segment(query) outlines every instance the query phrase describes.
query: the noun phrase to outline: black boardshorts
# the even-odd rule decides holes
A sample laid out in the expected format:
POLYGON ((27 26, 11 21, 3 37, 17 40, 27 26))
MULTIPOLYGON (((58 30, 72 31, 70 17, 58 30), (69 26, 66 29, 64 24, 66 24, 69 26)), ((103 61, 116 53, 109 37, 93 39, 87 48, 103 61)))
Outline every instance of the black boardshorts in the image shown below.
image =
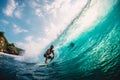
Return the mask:
POLYGON ((47 57, 47 54, 43 54, 45 55, 43 56, 48 58, 51 59, 53 57, 49 56, 47 57))

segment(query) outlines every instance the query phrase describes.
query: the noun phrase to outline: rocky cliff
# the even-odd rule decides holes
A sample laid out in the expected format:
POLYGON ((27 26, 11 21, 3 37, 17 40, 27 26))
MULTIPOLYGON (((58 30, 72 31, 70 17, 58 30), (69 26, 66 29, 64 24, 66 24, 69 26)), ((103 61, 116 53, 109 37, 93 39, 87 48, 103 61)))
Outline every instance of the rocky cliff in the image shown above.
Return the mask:
POLYGON ((24 50, 21 49, 16 47, 13 43, 9 43, 5 36, 4 37, 4 32, 0 32, 0 52, 2 52, 15 55, 20 55, 24 50))

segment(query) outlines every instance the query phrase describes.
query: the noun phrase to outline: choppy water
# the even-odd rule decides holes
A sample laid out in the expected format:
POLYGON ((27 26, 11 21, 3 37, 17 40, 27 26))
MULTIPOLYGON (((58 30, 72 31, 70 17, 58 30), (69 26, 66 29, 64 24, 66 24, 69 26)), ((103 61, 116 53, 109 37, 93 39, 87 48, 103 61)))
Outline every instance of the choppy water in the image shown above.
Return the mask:
POLYGON ((40 67, 36 66, 36 63, 25 63, 14 60, 14 58, 6 56, 1 56, 0 59, 0 80, 120 80, 120 1, 116 1, 115 5, 110 8, 111 9, 107 15, 101 18, 97 18, 100 20, 94 25, 92 25, 92 27, 81 33, 80 30, 81 24, 80 20, 81 18, 81 14, 85 14, 83 11, 87 11, 90 8, 89 3, 86 5, 87 9, 83 10, 73 21, 68 27, 53 43, 55 45, 56 57, 53 63, 49 64, 49 65, 44 67, 40 67))

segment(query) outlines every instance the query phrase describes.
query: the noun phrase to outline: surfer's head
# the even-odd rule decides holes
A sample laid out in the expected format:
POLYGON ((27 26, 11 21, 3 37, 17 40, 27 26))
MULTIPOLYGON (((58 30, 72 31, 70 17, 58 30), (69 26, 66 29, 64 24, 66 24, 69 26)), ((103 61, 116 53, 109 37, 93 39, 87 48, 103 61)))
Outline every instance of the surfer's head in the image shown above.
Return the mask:
POLYGON ((54 47, 55 46, 51 45, 50 48, 53 49, 54 47))

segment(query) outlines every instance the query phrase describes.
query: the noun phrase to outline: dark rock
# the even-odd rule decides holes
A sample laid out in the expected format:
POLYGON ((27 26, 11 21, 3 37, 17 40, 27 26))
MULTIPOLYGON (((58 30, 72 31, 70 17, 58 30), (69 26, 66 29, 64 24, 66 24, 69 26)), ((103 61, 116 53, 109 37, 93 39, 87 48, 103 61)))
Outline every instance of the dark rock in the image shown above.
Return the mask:
POLYGON ((24 50, 21 49, 16 47, 15 46, 12 42, 12 44, 8 42, 9 41, 5 38, 4 33, 5 32, 0 32, 0 52, 2 52, 15 55, 20 55, 24 50))

